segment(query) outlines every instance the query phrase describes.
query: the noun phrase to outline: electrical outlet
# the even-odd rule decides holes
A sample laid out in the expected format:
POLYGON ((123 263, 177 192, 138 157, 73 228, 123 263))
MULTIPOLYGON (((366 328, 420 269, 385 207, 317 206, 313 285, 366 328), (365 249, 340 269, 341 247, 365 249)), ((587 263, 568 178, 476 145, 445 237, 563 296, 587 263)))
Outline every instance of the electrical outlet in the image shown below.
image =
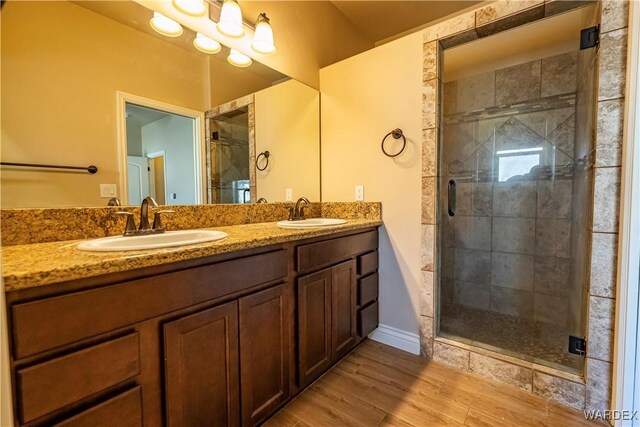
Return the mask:
POLYGON ((285 192, 285 201, 290 202, 292 201, 292 190, 291 188, 287 188, 285 192))
POLYGON ((100 184, 100 197, 107 198, 117 197, 117 188, 116 184, 100 184))
POLYGON ((355 200, 358 201, 364 201, 364 186, 360 185, 356 185, 358 186, 355 186, 355 200))

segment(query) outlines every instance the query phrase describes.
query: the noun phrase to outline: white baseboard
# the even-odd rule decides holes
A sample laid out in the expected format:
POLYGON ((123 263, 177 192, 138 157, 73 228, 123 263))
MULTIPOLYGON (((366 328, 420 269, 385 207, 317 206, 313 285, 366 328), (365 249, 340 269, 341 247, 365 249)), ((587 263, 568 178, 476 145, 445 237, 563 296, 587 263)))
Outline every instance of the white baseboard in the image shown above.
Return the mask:
POLYGON ((370 339, 416 355, 420 355, 420 346, 419 335, 401 330, 387 325, 380 324, 369 336, 370 339))

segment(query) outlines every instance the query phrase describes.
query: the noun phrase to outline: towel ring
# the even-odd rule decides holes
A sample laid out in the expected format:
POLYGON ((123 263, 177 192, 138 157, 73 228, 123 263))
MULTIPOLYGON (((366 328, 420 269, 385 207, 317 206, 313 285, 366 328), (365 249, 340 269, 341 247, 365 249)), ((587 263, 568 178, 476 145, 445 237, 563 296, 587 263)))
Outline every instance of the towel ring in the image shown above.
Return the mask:
POLYGON ((400 128, 397 128, 386 134, 382 140, 381 145, 382 150, 385 155, 392 158, 399 155, 405 150, 406 146, 406 138, 400 128), (385 140, 391 135, 395 140, 402 138, 402 148, 395 154, 389 154, 385 149, 385 140))
POLYGON ((269 151, 265 151, 260 153, 259 153, 256 159, 256 169, 258 169, 260 171, 265 171, 268 166, 269 162, 270 152, 269 151), (261 168, 258 164, 259 161, 262 156, 264 157, 266 162, 264 166, 264 167, 261 168))

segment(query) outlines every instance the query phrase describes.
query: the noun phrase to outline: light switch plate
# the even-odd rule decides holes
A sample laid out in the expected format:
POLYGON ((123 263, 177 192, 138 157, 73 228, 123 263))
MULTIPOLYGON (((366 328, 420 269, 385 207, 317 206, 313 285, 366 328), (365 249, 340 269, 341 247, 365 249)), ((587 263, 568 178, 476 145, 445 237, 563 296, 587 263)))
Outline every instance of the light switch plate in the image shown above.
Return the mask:
POLYGON ((287 188, 285 192, 285 201, 290 202, 292 201, 292 190, 291 188, 287 188))
POLYGON ((364 201, 364 186, 360 185, 356 185, 358 186, 355 186, 355 200, 358 201, 364 201))
POLYGON ((100 184, 100 197, 107 198, 117 197, 117 188, 116 184, 100 184))

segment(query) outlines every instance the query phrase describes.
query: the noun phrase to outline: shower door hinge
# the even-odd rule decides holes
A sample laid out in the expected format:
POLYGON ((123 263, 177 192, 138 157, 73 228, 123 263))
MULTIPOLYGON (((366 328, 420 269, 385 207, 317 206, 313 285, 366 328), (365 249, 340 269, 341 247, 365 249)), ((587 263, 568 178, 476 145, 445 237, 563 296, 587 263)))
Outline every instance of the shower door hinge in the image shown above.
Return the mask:
POLYGON ((569 338, 569 350, 568 348, 569 353, 575 354, 581 356, 586 356, 586 339, 583 337, 579 337, 570 335, 569 338))
POLYGON ((580 37, 580 50, 591 48, 597 46, 599 43, 599 33, 600 27, 599 26, 595 26, 581 30, 580 37))

